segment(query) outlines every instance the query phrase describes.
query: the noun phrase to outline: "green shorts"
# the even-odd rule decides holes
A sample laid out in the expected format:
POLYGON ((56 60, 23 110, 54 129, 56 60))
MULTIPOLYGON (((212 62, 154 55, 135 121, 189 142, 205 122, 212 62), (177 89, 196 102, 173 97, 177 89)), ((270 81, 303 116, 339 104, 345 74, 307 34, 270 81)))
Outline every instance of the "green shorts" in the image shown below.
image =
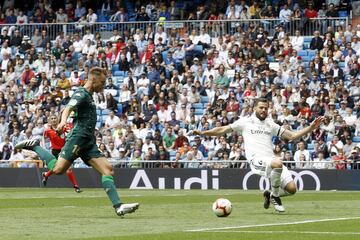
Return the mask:
POLYGON ((85 164, 89 165, 88 162, 90 159, 95 158, 103 157, 103 154, 98 150, 98 146, 96 145, 95 138, 90 136, 78 135, 71 135, 68 139, 67 137, 65 144, 60 153, 59 156, 65 159, 71 163, 73 163, 76 159, 80 157, 84 162, 85 164))

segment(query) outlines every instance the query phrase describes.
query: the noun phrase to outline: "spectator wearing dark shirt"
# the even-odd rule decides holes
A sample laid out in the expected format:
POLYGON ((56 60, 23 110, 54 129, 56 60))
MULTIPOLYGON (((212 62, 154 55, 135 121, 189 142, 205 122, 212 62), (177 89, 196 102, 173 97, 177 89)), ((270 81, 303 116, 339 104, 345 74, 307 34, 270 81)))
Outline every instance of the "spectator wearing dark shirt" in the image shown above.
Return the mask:
POLYGON ((310 45, 310 49, 315 50, 319 50, 319 52, 322 48, 323 50, 323 40, 320 36, 320 32, 319 31, 315 31, 314 34, 314 36, 311 41, 310 45))

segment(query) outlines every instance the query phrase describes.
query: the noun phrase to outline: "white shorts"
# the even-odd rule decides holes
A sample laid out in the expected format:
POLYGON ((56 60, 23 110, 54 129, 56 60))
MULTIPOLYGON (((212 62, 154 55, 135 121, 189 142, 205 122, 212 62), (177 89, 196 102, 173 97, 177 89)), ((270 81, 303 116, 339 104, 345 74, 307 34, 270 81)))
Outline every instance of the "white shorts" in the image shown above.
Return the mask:
MULTIPOLYGON (((256 158, 252 160, 249 161, 251 170, 256 174, 269 178, 272 170, 271 165, 271 161, 275 159, 274 157, 265 157, 261 158, 256 158)), ((288 169, 284 164, 281 176, 281 188, 285 188, 287 184, 293 181, 292 175, 288 169)))

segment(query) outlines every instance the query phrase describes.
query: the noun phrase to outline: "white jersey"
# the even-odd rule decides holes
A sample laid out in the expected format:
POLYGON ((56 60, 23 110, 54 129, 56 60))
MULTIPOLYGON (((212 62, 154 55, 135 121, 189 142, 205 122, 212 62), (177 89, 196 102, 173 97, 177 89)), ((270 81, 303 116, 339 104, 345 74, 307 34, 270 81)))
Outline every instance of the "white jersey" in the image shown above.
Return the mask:
POLYGON ((254 159, 274 157, 272 138, 274 136, 281 137, 285 129, 280 126, 274 122, 271 118, 267 118, 263 121, 257 118, 254 113, 251 117, 242 117, 238 120, 229 126, 235 131, 241 132, 244 139, 244 145, 246 157, 249 162, 254 159))

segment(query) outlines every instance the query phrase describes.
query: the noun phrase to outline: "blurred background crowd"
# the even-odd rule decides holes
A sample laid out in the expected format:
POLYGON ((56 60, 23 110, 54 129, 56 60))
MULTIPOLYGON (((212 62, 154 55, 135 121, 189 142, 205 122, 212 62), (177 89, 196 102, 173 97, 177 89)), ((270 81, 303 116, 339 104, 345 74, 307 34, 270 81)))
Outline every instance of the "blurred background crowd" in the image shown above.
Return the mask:
MULTIPOLYGON (((80 1, 24 1, 4 0, 0 13, 0 152, 3 166, 12 166, 11 160, 37 159, 32 152, 14 151, 14 145, 20 141, 36 137, 43 139, 42 144, 50 149, 50 144, 43 136, 50 116, 57 115, 68 102, 73 92, 85 82, 90 68, 99 66, 109 70, 105 91, 94 95, 98 116, 96 140, 100 150, 111 159, 115 167, 219 167, 246 168, 246 163, 231 162, 230 160, 246 160, 243 147, 244 143, 242 136, 236 133, 216 138, 195 137, 190 134, 193 129, 205 130, 225 125, 252 114, 253 98, 265 97, 272 101, 268 116, 287 129, 298 130, 306 126, 317 116, 326 115, 326 122, 318 129, 295 143, 274 138, 274 153, 285 161, 290 168, 314 168, 359 169, 360 116, 360 58, 360 26, 351 26, 351 2, 344 0, 314 1, 310 0, 220 1, 80 1), (190 20, 181 22, 167 23, 173 20, 190 20), (163 160, 154 163, 145 160, 163 160)), ((18 166, 26 167, 32 164, 22 163, 18 166)), ((74 167, 84 167, 80 162, 74 167)))

